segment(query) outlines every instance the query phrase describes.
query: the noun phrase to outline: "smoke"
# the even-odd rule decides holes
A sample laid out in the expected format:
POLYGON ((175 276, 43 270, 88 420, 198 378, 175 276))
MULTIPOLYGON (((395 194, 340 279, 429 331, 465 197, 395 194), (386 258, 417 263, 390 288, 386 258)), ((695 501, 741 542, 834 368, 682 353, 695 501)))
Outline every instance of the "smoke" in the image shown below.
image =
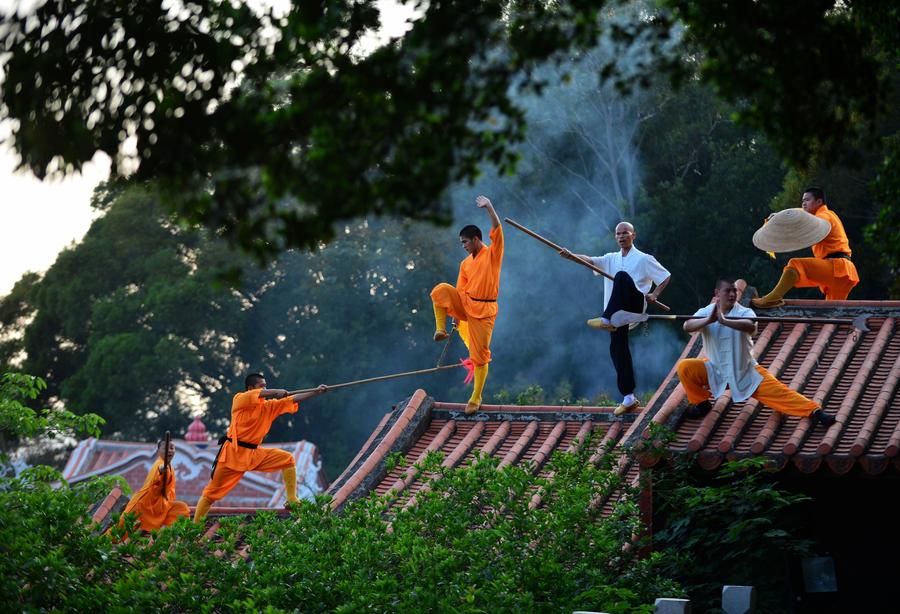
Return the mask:
MULTIPOLYGON (((486 229, 489 224, 486 215, 473 206, 476 194, 489 195, 500 216, 512 218, 575 253, 598 255, 617 250, 612 229, 621 220, 633 221, 640 212, 640 124, 653 114, 655 101, 650 92, 639 90, 627 95, 599 82, 598 73, 610 48, 602 44, 592 54, 557 67, 546 67, 541 75, 553 84, 540 95, 519 99, 527 114, 530 129, 516 177, 502 177, 490 172, 474 185, 455 186, 450 194, 458 227, 472 222, 486 229)), ((500 308, 492 342, 493 360, 487 393, 538 382, 547 390, 566 380, 572 385, 575 399, 603 394, 617 398, 616 377, 608 352, 608 333, 587 328, 586 320, 602 312, 603 280, 586 269, 559 257, 554 251, 508 225, 504 226, 506 249, 501 279, 500 308)), ((655 390, 679 355, 684 343, 678 329, 667 323, 652 323, 631 332, 631 345, 639 394, 655 390)), ((636 246, 653 254, 652 242, 641 236, 640 224, 636 224, 636 246)), ((459 250, 454 230, 447 242, 447 249, 459 250)), ((665 267, 665 254, 655 254, 665 267)))

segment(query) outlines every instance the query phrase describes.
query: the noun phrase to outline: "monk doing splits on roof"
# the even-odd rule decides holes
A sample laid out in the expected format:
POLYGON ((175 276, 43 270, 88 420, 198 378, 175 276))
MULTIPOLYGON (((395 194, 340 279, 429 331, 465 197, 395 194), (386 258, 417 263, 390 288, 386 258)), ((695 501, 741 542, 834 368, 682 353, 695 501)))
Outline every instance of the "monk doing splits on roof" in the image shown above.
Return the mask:
POLYGON ((825 205, 825 192, 819 187, 807 187, 804 192, 801 200, 802 209, 814 217, 804 216, 798 209, 790 209, 774 214, 766 225, 754 234, 754 244, 768 251, 790 251, 811 245, 814 257, 790 259, 784 269, 781 278, 773 290, 764 297, 751 299, 752 306, 758 308, 773 308, 784 304, 783 297, 792 287, 818 287, 825 296, 825 300, 844 300, 859 281, 857 271, 851 259, 852 252, 841 219, 825 205), (777 215, 779 222, 796 218, 791 224, 773 223, 777 215), (802 237, 811 237, 803 244, 802 237), (798 244, 791 244, 792 241, 802 241, 798 244))
POLYGON ((245 472, 250 471, 273 472, 281 469, 288 503, 297 502, 295 458, 288 451, 259 447, 274 421, 279 415, 297 412, 299 402, 326 392, 328 387, 321 385, 312 391, 289 395, 286 390, 265 388, 267 384, 264 375, 253 373, 245 378, 245 391, 237 394, 233 397, 231 421, 226 436, 220 439, 220 448, 214 463, 210 481, 204 490, 195 510, 194 522, 200 522, 206 515, 213 503, 225 497, 230 490, 236 486, 245 472))
POLYGON ((753 344, 751 337, 756 331, 756 323, 745 318, 756 316, 752 310, 737 303, 737 290, 732 280, 721 280, 717 283, 714 302, 696 311, 697 318, 686 321, 683 327, 687 333, 701 332, 706 358, 681 359, 676 366, 680 381, 692 406, 685 413, 686 417, 695 418, 704 416, 711 409, 710 394, 717 399, 730 387, 733 403, 741 402, 752 397, 773 409, 787 415, 810 418, 814 424, 821 423, 827 426, 835 423, 835 418, 821 410, 819 404, 786 386, 756 362, 752 352, 753 344))
POLYGON ((604 309, 601 316, 587 321, 589 326, 611 331, 610 353, 617 376, 617 386, 624 399, 613 413, 620 415, 637 406, 638 402, 634 395, 636 386, 628 335, 630 324, 640 321, 648 302, 655 302, 671 279, 670 273, 651 255, 644 253, 634 246, 636 235, 633 225, 627 222, 620 222, 615 229, 616 240, 621 250, 594 257, 575 255, 565 248, 559 253, 566 259, 590 260, 598 267, 610 275, 614 276, 613 280, 604 278, 604 309), (654 283, 657 287, 650 291, 654 283))
POLYGON ((456 287, 444 282, 434 287, 430 295, 433 303, 436 327, 434 341, 447 340, 446 321, 447 315, 459 321, 459 333, 469 351, 470 358, 474 366, 474 389, 465 409, 466 414, 475 414, 481 408, 483 388, 488 374, 488 365, 491 360, 490 342, 498 308, 499 281, 504 249, 503 233, 499 218, 488 198, 480 195, 475 200, 476 206, 486 210, 491 220, 490 245, 486 245, 482 240, 482 232, 476 225, 465 226, 459 233, 460 242, 470 256, 461 260, 456 287))
POLYGON ((166 441, 162 440, 157 443, 157 457, 141 489, 134 494, 128 503, 118 526, 124 526, 124 515, 131 513, 136 514, 141 530, 152 531, 172 524, 180 517, 189 517, 190 513, 187 503, 176 500, 176 480, 171 464, 175 451, 174 443, 169 442, 168 450, 164 451, 166 441), (162 490, 165 481, 165 494, 162 490))

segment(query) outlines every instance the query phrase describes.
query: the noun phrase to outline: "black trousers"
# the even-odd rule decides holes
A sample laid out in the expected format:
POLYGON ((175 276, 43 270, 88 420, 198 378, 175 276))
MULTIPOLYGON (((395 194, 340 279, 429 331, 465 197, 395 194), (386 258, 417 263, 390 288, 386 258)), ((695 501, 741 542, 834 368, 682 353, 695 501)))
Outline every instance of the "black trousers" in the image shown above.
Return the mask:
MULTIPOLYGON (((631 353, 629 346, 629 326, 625 325, 618 328, 610 334, 610 355, 617 374, 617 387, 623 396, 634 392, 636 387, 631 353)), ((613 289, 602 317, 609 319, 618 311, 626 311, 639 314, 643 313, 645 297, 636 287, 632 278, 625 271, 620 271, 614 276, 613 289)))

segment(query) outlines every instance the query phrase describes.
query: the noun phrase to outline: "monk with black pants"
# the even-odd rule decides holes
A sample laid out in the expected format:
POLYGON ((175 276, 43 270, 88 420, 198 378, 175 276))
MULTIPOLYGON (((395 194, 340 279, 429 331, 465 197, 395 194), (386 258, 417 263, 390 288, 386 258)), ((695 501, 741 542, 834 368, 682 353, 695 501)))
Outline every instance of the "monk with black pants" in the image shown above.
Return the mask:
POLYGON ((583 261, 588 260, 609 275, 614 275, 613 280, 604 278, 604 308, 601 316, 588 320, 588 325, 611 332, 610 353, 617 376, 617 387, 624 398, 614 411, 616 416, 638 406, 638 401, 634 394, 636 386, 628 338, 629 325, 646 319, 644 315, 648 303, 656 301, 671 279, 670 273, 651 255, 643 252, 633 245, 636 234, 633 225, 627 222, 621 222, 615 227, 616 240, 621 249, 598 257, 591 257, 573 254, 565 248, 560 253, 564 258, 583 261))
MULTIPOLYGON (((627 396, 627 392, 622 391, 633 392, 636 388, 632 358, 629 345, 629 325, 622 325, 610 331, 610 354, 617 376, 617 387, 622 394, 627 396)), ((606 308, 601 317, 611 322, 613 315, 621 311, 632 313, 643 313, 645 306, 645 296, 637 288, 632 278, 624 271, 619 271, 614 275, 613 289, 606 308)))

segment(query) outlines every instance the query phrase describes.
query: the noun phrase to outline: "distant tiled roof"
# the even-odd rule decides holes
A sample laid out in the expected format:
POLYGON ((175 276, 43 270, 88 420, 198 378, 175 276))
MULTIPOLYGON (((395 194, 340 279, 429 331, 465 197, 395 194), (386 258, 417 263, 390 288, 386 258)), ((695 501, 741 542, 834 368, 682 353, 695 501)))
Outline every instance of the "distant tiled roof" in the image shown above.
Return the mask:
MULTIPOLYGON (((546 462, 555 450, 573 450, 590 431, 596 434, 591 446, 600 451, 609 442, 618 443, 637 415, 614 417, 612 408, 572 406, 526 406, 484 405, 480 413, 468 417, 463 411, 465 404, 435 402, 422 390, 417 390, 414 395, 384 417, 346 470, 329 488, 333 509, 339 509, 352 500, 373 493, 384 494, 394 489, 394 509, 414 504, 416 495, 426 484, 413 465, 431 451, 444 452, 443 466, 449 468, 471 463, 477 453, 498 457, 501 466, 528 463, 535 475, 547 476, 546 462), (393 452, 404 452, 408 465, 387 471, 385 460, 393 452)), ((638 467, 623 463, 621 470, 627 473, 630 481, 636 481, 638 467)), ((530 505, 541 505, 541 492, 535 491, 530 505)), ((609 501, 597 501, 607 506, 609 501)))
MULTIPOLYGON (((156 457, 156 445, 152 443, 113 441, 90 438, 80 442, 72 452, 62 475, 69 483, 76 483, 95 476, 106 475, 122 476, 133 490, 140 489, 156 457)), ((218 448, 215 444, 195 443, 175 439, 176 452, 173 462, 177 483, 177 498, 192 506, 196 503, 209 480, 210 470, 218 448)), ((284 501, 284 489, 280 472, 248 472, 241 481, 214 509, 237 508, 280 508, 284 501)), ((283 449, 293 454, 297 464, 298 497, 311 498, 325 489, 327 485, 316 446, 306 441, 281 443, 265 443, 266 447, 283 449)))
MULTIPOLYGON (((675 439, 668 448, 672 452, 699 452, 698 463, 706 469, 715 469, 723 460, 752 456, 765 456, 782 468, 791 463, 803 472, 812 473, 824 465, 837 474, 845 474, 857 464, 870 474, 880 474, 891 465, 900 470, 900 403, 897 392, 900 375, 900 337, 897 333, 900 301, 794 301, 778 309, 762 312, 757 315, 851 318, 867 313, 870 332, 862 333, 847 325, 792 323, 772 323, 760 325, 754 348, 759 362, 784 383, 819 402, 825 411, 837 417, 837 423, 829 428, 811 428, 809 419, 784 416, 753 400, 732 404, 729 392, 715 404, 712 411, 703 419, 682 419, 686 400, 674 367, 640 417, 636 431, 648 438, 650 422, 675 427, 675 439)), ((701 339, 695 333, 681 357, 696 357, 701 351, 701 339)))

